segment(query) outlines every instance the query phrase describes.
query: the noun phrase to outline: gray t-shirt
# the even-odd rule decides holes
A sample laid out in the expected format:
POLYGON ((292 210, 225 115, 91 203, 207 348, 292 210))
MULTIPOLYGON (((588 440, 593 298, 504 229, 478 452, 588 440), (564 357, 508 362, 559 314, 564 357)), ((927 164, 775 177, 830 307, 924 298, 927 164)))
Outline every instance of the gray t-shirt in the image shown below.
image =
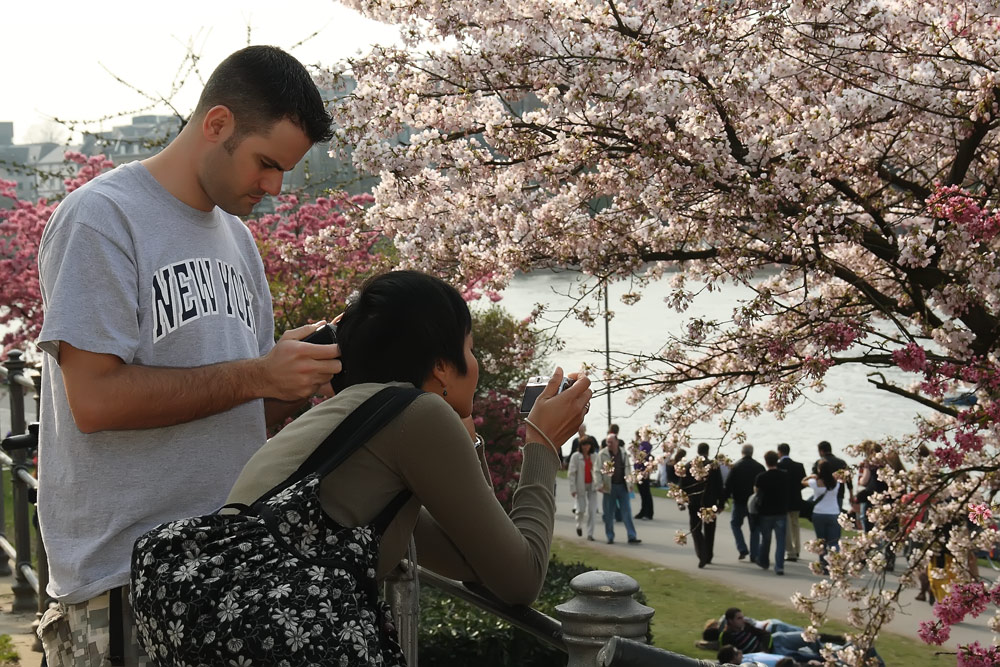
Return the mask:
POLYGON ((39 459, 39 519, 50 565, 49 595, 72 604, 128 582, 131 551, 136 537, 163 521, 212 512, 222 505, 241 468, 266 439, 263 403, 258 399, 208 418, 164 428, 83 433, 76 426, 69 408, 58 360, 59 340, 88 351, 116 355, 129 364, 166 367, 190 367, 261 356, 273 346, 273 313, 263 265, 249 230, 239 219, 216 208, 209 213, 193 209, 170 195, 138 161, 103 175, 66 197, 45 227, 38 257, 45 317, 38 345, 44 350, 39 459))

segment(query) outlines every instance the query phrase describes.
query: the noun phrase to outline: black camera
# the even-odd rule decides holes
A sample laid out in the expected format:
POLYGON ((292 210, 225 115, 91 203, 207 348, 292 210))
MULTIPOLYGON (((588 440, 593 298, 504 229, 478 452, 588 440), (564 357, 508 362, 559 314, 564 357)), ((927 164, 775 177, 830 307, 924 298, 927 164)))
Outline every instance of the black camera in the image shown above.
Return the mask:
MULTIPOLYGON (((535 402, 548 383, 549 378, 537 376, 529 378, 525 389, 520 410, 520 415, 525 415, 529 414, 535 402)), ((573 384, 574 380, 564 376, 557 390, 557 394, 562 392, 573 384)))
MULTIPOLYGON (((336 331, 335 327, 329 324, 324 324, 316 329, 313 333, 302 339, 303 342, 326 345, 337 343, 336 331)), ((338 387, 335 383, 338 375, 335 375, 330 383, 336 393, 343 387, 338 387)))
POLYGON ((314 344, 333 344, 337 343, 336 332, 335 328, 329 324, 323 324, 301 341, 314 344))

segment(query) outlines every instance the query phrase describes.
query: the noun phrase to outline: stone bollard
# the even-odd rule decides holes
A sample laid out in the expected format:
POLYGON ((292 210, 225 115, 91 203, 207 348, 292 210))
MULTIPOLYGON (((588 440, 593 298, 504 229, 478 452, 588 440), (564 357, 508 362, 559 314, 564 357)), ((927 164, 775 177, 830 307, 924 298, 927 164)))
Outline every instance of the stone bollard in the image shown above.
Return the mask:
POLYGON ((632 596, 639 591, 639 584, 631 577, 621 573, 606 571, 593 571, 578 575, 569 584, 576 593, 574 598, 556 607, 556 614, 562 625, 563 637, 568 654, 567 667, 593 667, 597 665, 598 653, 608 640, 616 636, 645 642, 654 609, 636 602, 632 596))

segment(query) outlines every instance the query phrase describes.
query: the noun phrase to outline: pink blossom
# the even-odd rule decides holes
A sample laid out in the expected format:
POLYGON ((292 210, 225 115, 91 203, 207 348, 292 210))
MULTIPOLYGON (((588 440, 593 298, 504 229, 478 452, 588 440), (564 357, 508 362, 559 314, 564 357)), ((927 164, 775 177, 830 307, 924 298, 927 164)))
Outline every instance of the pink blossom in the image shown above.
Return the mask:
POLYGON ((955 432, 954 440, 957 446, 964 452, 975 451, 980 451, 983 447, 983 438, 979 434, 963 430, 955 432))
POLYGON ((918 634, 925 643, 939 645, 947 641, 950 635, 950 626, 944 624, 940 621, 923 621, 919 623, 918 634))
POLYGON ((970 521, 978 525, 983 526, 988 524, 992 516, 992 510, 988 505, 982 504, 970 503, 968 508, 969 512, 968 516, 970 521))
POLYGON ((939 447, 932 451, 941 466, 953 469, 960 467, 965 459, 963 454, 952 447, 939 447))
POLYGON ((927 362, 926 353, 923 349, 915 343, 910 343, 903 348, 892 352, 892 359, 902 370, 907 371, 918 372, 924 370, 927 362))
POLYGON ((993 646, 984 647, 977 642, 973 642, 971 645, 960 647, 957 658, 957 667, 996 667, 1000 662, 1000 648, 993 646))

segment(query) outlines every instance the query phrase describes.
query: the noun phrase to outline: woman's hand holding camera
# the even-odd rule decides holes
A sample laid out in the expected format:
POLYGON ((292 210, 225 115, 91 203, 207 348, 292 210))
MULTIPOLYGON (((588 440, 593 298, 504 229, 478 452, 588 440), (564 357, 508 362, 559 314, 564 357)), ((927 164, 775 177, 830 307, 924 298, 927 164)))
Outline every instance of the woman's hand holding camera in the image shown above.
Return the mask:
POLYGON ((577 432, 587 412, 592 394, 589 378, 585 374, 573 373, 567 377, 574 382, 560 393, 559 388, 563 380, 563 370, 557 367, 554 373, 532 407, 526 420, 526 441, 547 443, 553 450, 554 454, 561 460, 560 444, 566 441, 577 432))

